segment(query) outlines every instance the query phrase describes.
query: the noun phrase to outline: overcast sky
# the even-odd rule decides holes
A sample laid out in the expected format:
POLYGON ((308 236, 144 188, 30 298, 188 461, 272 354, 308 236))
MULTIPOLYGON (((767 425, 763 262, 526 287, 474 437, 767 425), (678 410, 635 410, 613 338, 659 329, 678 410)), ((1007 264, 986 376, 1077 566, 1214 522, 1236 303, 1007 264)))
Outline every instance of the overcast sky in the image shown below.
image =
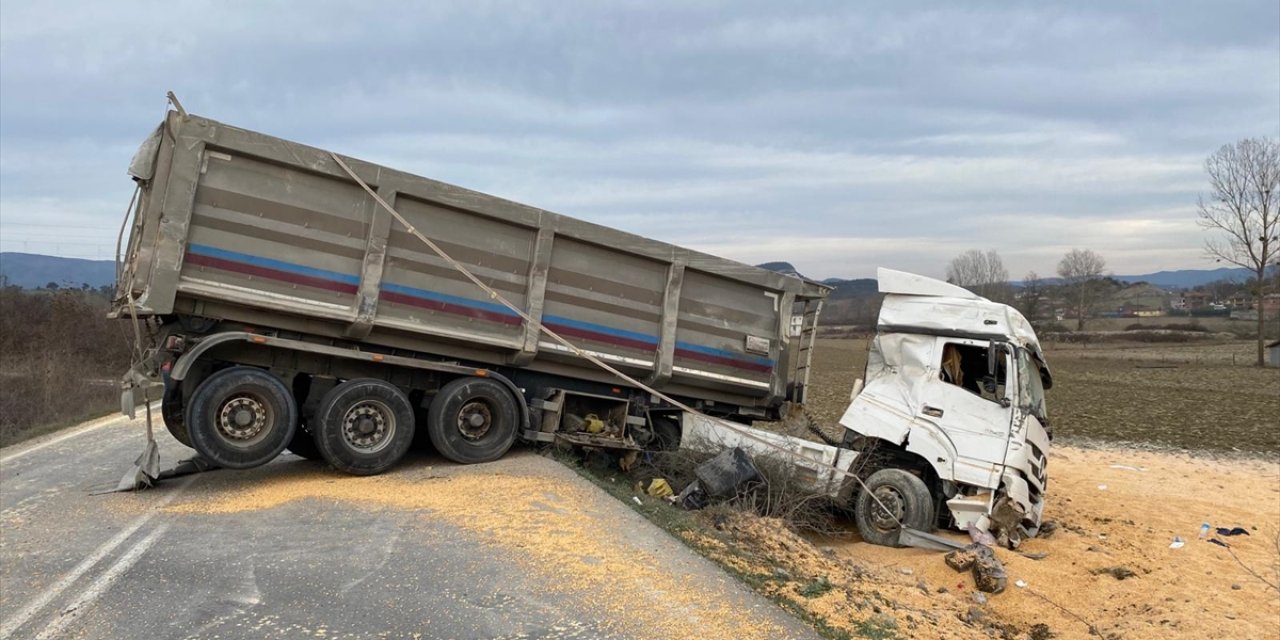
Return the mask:
POLYGON ((1117 274, 1216 266, 1204 259, 1193 204, 1205 187, 1202 162, 1218 146, 1247 136, 1280 136, 1280 2, 1202 2, 928 3, 630 2, 297 2, 5 2, 0 3, 0 238, 3 250, 108 258, 133 185, 125 174, 130 155, 163 114, 165 90, 173 89, 192 113, 330 149, 548 209, 747 262, 786 260, 815 278, 872 276, 877 265, 941 275, 949 258, 969 248, 997 249, 1015 279, 1030 269, 1049 275, 1067 248, 1093 248, 1117 274))

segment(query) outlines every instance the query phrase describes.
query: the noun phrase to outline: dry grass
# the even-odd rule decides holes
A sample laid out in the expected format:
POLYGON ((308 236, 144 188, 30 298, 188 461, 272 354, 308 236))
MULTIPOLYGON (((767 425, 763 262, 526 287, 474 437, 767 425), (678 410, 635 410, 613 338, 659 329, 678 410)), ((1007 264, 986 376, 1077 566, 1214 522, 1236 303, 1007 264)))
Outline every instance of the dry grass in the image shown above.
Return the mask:
POLYGON ((106 319, 107 302, 98 292, 73 290, 53 291, 27 291, 9 287, 0 290, 0 446, 5 446, 50 430, 106 413, 119 406, 119 387, 115 383, 128 365, 128 343, 122 333, 126 323, 106 319))

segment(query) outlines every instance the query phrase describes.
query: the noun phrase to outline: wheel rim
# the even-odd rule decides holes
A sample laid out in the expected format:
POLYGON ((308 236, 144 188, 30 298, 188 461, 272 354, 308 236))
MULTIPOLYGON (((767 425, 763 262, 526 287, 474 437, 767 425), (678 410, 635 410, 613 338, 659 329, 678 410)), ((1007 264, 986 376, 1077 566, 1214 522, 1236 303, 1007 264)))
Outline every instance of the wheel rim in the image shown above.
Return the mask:
POLYGON ((369 453, 379 451, 387 446, 393 438, 397 425, 394 412, 384 403, 374 400, 364 400, 351 406, 344 415, 342 423, 342 434, 347 445, 359 451, 369 453))
POLYGON ((875 489, 872 494, 880 503, 873 502, 870 519, 873 526, 880 531, 885 532, 896 530, 900 528, 900 523, 906 516, 905 501, 902 495, 894 488, 887 486, 883 486, 875 489))
POLYGON ((481 439, 489 432, 493 425, 493 412, 487 403, 480 401, 470 401, 461 407, 457 416, 456 425, 459 432, 465 439, 473 441, 481 439))
POLYGON ((241 393, 232 396, 225 401, 218 410, 217 425, 218 434, 225 440, 234 446, 247 447, 257 443, 264 439, 270 431, 269 426, 274 423, 275 415, 269 403, 259 396, 248 393, 241 393))

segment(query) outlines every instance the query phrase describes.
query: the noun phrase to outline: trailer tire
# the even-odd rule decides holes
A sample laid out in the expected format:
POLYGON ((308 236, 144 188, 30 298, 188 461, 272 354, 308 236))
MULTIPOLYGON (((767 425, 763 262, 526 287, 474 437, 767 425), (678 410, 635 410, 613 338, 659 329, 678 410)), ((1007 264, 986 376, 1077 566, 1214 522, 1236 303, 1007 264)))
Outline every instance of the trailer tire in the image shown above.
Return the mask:
POLYGON ((191 439, 185 421, 184 413, 181 404, 181 383, 171 382, 165 387, 161 403, 161 415, 167 430, 177 441, 188 447, 193 447, 191 439))
POLYGON ((210 376, 197 387, 186 410, 185 423, 194 448, 202 456, 220 467, 231 469, 247 469, 265 464, 279 455, 291 440, 297 427, 298 411, 290 391, 277 377, 263 370, 251 367, 238 366, 218 371, 210 376))
POLYGON ((310 424, 314 432, 314 443, 320 455, 333 469, 354 475, 375 475, 387 471, 400 461, 410 448, 414 438, 415 422, 413 408, 405 394, 393 385, 378 379, 352 379, 337 385, 324 396, 310 424))
POLYGON ((428 434, 434 447, 449 460, 464 464, 488 462, 498 459, 508 451, 516 439, 520 417, 519 407, 510 391, 500 383, 488 378, 466 377, 453 380, 443 386, 432 401, 428 413, 428 434))
POLYGON ((902 469, 883 469, 871 475, 866 481, 855 502, 854 517, 860 534, 865 541, 882 546, 898 546, 898 525, 872 497, 873 493, 903 526, 916 530, 928 532, 933 530, 934 520, 933 498, 928 488, 920 478, 902 469))

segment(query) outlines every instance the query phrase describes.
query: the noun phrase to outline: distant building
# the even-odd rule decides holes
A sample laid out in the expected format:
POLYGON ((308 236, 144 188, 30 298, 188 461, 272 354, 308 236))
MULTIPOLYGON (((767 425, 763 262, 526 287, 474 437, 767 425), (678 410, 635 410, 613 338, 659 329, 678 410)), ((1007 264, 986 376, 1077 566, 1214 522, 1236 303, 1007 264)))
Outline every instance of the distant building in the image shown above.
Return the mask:
POLYGON ((1186 291, 1174 296, 1171 302, 1172 309, 1191 311, 1207 307, 1213 302, 1213 295, 1207 292, 1193 291, 1186 291))
POLYGON ((1173 295, 1166 291, 1146 283, 1135 283, 1112 293, 1102 305, 1104 310, 1099 314, 1105 317, 1153 317, 1165 315, 1166 310, 1174 307, 1174 299, 1178 297, 1173 295))
POLYGON ((1273 318, 1280 317, 1280 293, 1268 293, 1263 297, 1262 310, 1265 318, 1273 318))

